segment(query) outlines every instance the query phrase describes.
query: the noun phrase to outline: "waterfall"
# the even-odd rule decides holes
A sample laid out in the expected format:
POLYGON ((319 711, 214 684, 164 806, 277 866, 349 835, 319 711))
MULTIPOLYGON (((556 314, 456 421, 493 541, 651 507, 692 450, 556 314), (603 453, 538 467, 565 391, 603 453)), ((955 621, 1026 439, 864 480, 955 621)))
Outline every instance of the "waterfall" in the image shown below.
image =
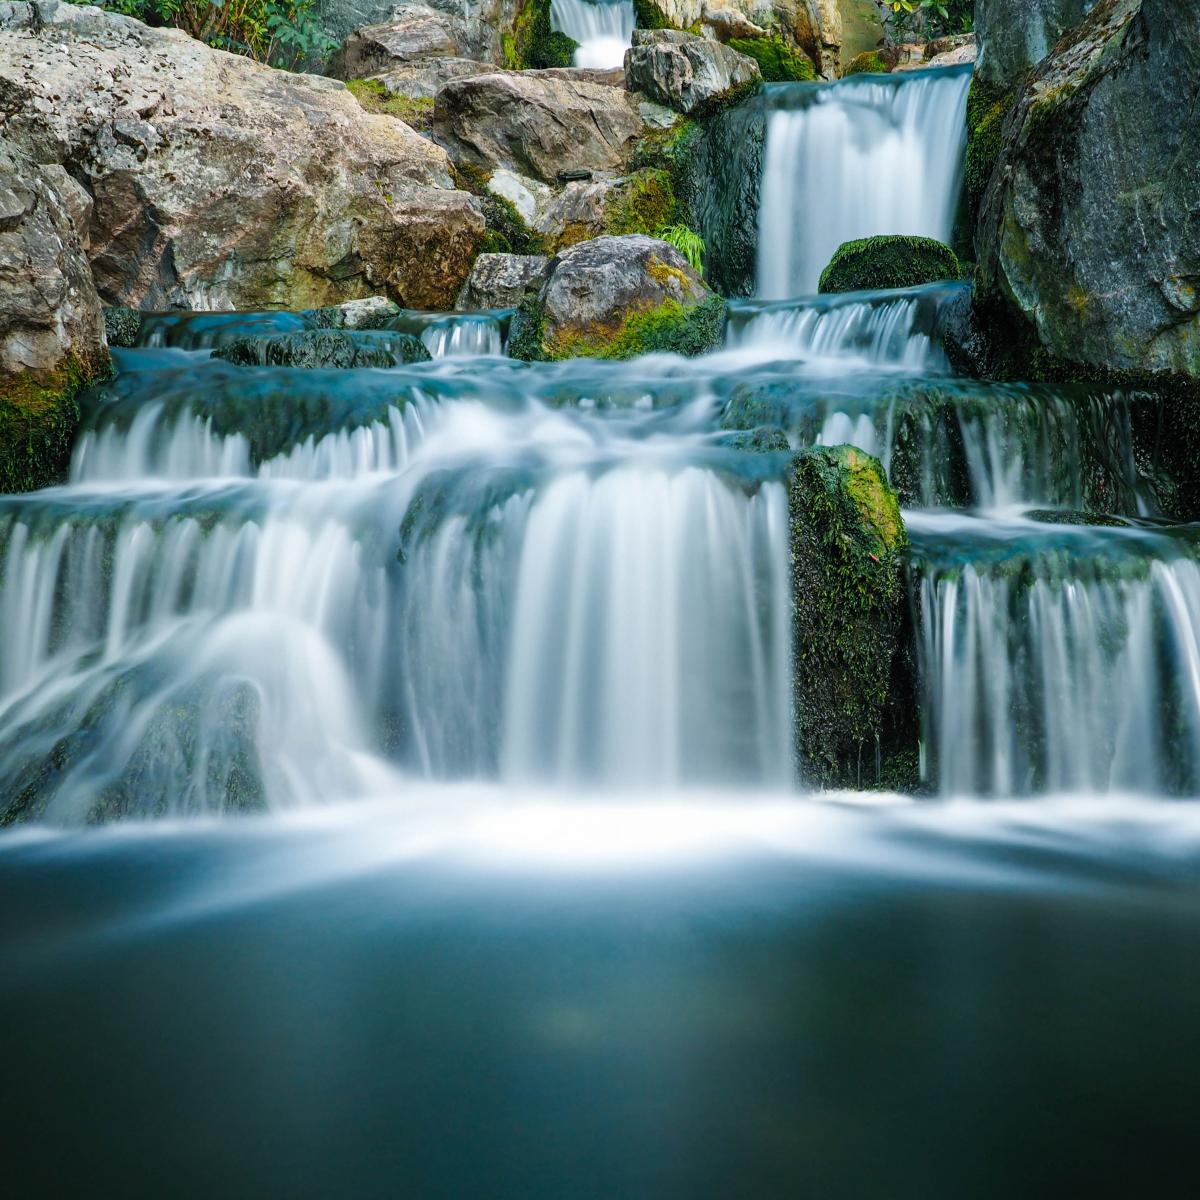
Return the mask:
POLYGON ((951 238, 960 185, 966 131, 965 110, 970 68, 896 74, 889 77, 855 76, 831 86, 785 85, 770 89, 759 221, 757 292, 765 299, 781 299, 816 292, 820 275, 839 245, 849 240, 883 234, 924 235, 947 243, 951 238))
POLYGON ((1200 563, 1193 540, 1131 528, 1075 528, 1010 518, 1003 521, 929 515, 909 518, 914 542, 924 734, 933 776, 945 794, 999 796, 1117 791, 1194 794, 1200 786, 1200 563))
POLYGON ((551 25, 554 30, 565 34, 580 45, 574 56, 576 67, 607 69, 622 67, 626 50, 631 44, 636 19, 633 0, 551 0, 551 25))

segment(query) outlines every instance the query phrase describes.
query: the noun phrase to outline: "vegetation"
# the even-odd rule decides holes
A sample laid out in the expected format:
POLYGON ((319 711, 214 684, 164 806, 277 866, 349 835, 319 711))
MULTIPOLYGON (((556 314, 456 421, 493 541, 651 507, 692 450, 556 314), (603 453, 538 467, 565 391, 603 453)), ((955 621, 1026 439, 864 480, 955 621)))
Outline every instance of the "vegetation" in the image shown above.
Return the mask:
POLYGON ((614 235, 641 233, 656 235, 659 230, 673 222, 676 210, 676 201, 671 178, 668 172, 660 168, 645 168, 633 174, 615 197, 607 205, 604 220, 604 233, 614 235))
POLYGON ((889 69, 882 55, 876 50, 871 50, 858 55, 851 61, 843 72, 843 78, 859 74, 868 74, 887 73, 889 69))
POLYGON ((913 287, 942 280, 958 280, 963 273, 958 258, 950 248, 933 239, 901 235, 886 235, 847 242, 840 246, 820 277, 819 288, 820 293, 832 293, 913 287))
POLYGON ((793 459, 790 501, 797 739, 802 772, 813 785, 859 787, 871 782, 863 773, 864 749, 871 767, 884 738, 885 712, 893 690, 894 661, 900 650, 901 619, 904 596, 900 558, 907 542, 897 497, 877 460, 853 446, 813 447, 793 459))
POLYGON ((891 42, 902 42, 917 37, 931 38, 969 32, 974 29, 974 0, 882 0, 884 27, 891 42))
POLYGON ((502 49, 505 67, 512 70, 537 69, 571 66, 579 44, 565 34, 552 29, 550 15, 550 0, 522 0, 514 21, 512 32, 502 34, 502 49))
POLYGON ((990 85, 977 76, 972 78, 967 107, 968 136, 965 159, 964 186, 964 197, 971 222, 978 216, 986 188, 1000 153, 1003 124, 1015 100, 1017 89, 990 85))
MULTIPOLYGON (((322 62, 338 44, 318 23, 316 0, 100 0, 99 7, 134 17, 152 26, 177 27, 213 47, 241 54, 260 62, 287 70, 322 62)), ((80 4, 86 0, 70 0, 80 4)))
POLYGON ((679 251, 684 256, 695 271, 702 274, 705 249, 705 244, 703 238, 685 225, 671 225, 659 231, 658 236, 679 251))
POLYGON ((755 60, 759 65, 763 80, 767 82, 792 82, 815 81, 819 78, 813 63, 803 52, 785 43, 779 35, 775 34, 768 37, 747 39, 735 38, 729 41, 730 48, 755 60))
POLYGON ((434 102, 431 97, 411 97, 391 92, 379 79, 356 79, 347 82, 347 87, 366 111, 395 117, 404 121, 419 132, 428 133, 432 125, 434 102))

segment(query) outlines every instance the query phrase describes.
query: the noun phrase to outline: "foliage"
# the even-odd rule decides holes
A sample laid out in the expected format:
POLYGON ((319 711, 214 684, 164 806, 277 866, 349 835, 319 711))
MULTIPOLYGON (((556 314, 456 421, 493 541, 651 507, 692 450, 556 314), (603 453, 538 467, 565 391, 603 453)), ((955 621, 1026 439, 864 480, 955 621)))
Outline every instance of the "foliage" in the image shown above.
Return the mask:
POLYGON ((779 35, 760 38, 734 38, 729 41, 730 48, 758 62, 763 80, 767 82, 801 82, 818 80, 818 75, 812 62, 804 53, 785 43, 779 35))
MULTIPOLYGON (((178 28, 213 47, 241 54, 259 62, 286 69, 293 69, 324 60, 338 43, 322 29, 317 18, 317 0, 100 0, 100 7, 139 19, 152 26, 178 28)), ((88 0, 70 0, 82 4, 88 0)))
POLYGON ((886 235, 847 242, 840 246, 820 277, 819 292, 832 293, 914 287, 941 280, 958 280, 963 273, 958 258, 950 248, 933 239, 903 235, 886 235))
POLYGON ((405 122, 419 132, 427 133, 431 127, 434 105, 432 97, 411 97, 391 92, 379 79, 356 79, 347 82, 347 87, 366 111, 395 117, 405 122))
POLYGON ((930 38, 972 31, 974 27, 974 0, 881 0, 885 29, 891 41, 900 42, 919 35, 930 38))
POLYGON ((676 203, 672 182, 668 172, 659 168, 647 168, 636 172, 630 177, 607 205, 604 220, 604 232, 613 236, 637 233, 656 235, 661 228, 672 223, 675 217, 676 203))
POLYGON ((660 230, 657 236, 675 248, 684 256, 695 271, 702 273, 705 245, 703 238, 685 225, 676 224, 668 226, 660 230))

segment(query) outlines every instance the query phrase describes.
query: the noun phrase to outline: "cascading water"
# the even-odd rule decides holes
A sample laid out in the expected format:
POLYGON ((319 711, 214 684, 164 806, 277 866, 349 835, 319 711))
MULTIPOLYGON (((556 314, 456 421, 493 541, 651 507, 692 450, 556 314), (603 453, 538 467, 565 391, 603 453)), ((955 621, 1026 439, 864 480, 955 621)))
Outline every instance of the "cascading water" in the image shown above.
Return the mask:
POLYGON ((769 90, 766 145, 761 188, 756 294, 765 299, 782 299, 816 292, 820 274, 842 242, 883 234, 921 235, 949 243, 958 199, 966 134, 965 113, 970 68, 898 74, 886 77, 854 76, 833 86, 783 85, 769 90))
POLYGON ((633 0, 551 0, 551 23, 554 30, 565 34, 579 44, 573 60, 577 67, 606 69, 622 67, 626 50, 631 44, 636 18, 633 0))

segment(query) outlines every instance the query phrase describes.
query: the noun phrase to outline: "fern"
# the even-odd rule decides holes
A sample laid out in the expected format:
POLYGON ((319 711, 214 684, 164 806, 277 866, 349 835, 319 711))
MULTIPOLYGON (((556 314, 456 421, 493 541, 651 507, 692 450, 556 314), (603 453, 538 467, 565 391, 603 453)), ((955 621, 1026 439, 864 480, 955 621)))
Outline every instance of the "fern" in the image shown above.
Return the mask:
POLYGON ((694 270, 702 274, 705 249, 705 243, 702 237, 685 225, 678 224, 665 227, 659 231, 658 237, 678 250, 687 260, 694 270))

